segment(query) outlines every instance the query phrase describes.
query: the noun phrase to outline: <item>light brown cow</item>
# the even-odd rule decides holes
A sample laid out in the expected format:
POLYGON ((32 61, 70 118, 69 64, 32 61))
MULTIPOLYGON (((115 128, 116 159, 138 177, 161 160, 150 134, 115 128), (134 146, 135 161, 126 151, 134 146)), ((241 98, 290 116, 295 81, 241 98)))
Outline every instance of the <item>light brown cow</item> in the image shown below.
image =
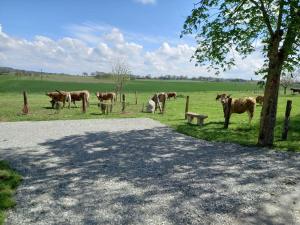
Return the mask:
POLYGON ((175 92, 168 92, 167 94, 167 98, 168 100, 173 97, 174 99, 175 100, 177 96, 177 93, 175 92))
POLYGON ((68 108, 70 108, 70 102, 72 101, 71 97, 70 92, 60 91, 58 91, 54 92, 49 92, 45 94, 51 98, 50 104, 51 103, 53 109, 55 104, 55 103, 60 102, 64 103, 63 104, 63 107, 65 107, 65 103, 68 102, 68 108))
POLYGON ((100 102, 110 100, 112 102, 116 101, 116 94, 113 92, 97 92, 96 95, 99 101, 102 101, 100 102))
POLYGON ((261 105, 263 105, 264 100, 264 96, 257 96, 256 98, 256 102, 261 105))
MULTIPOLYGON (((232 99, 231 106, 230 114, 234 113, 241 114, 245 112, 247 112, 249 117, 249 122, 250 124, 253 117, 256 103, 256 101, 254 98, 250 97, 245 97, 247 98, 232 99)), ((230 96, 223 96, 219 98, 222 104, 224 113, 224 118, 225 116, 225 112, 228 102, 228 100, 230 96)))
POLYGON ((90 94, 88 90, 84 90, 80 91, 71 91, 70 93, 72 102, 77 108, 76 103, 76 101, 82 101, 84 94, 86 95, 86 100, 87 106, 89 106, 89 102, 90 94))
POLYGON ((158 107, 158 104, 163 102, 164 101, 167 99, 167 94, 163 92, 162 93, 158 93, 154 94, 154 96, 150 99, 155 102, 155 111, 158 107), (158 102, 159 100, 159 103, 158 102))

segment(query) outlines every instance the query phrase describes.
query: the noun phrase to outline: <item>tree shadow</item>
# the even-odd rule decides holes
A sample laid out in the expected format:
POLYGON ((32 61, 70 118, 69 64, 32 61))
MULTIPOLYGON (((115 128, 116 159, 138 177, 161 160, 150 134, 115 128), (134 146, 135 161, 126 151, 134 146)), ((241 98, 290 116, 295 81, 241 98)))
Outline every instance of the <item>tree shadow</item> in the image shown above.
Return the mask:
MULTIPOLYGON (((212 143, 196 139, 172 132, 169 128, 164 127, 145 130, 135 130, 119 132, 89 132, 82 135, 72 135, 57 139, 50 139, 39 143, 39 149, 2 149, 2 153, 24 176, 24 182, 18 193, 19 204, 16 210, 18 220, 22 219, 31 224, 40 223, 48 217, 49 223, 80 224, 155 224, 214 224, 226 223, 233 224, 273 224, 277 221, 283 221, 289 224, 295 223, 295 211, 293 201, 299 202, 300 196, 293 195, 294 191, 299 189, 297 185, 300 181, 300 154, 277 153, 263 149, 242 147, 234 144, 212 143), (288 177, 294 181, 294 185, 285 185, 283 180, 288 177), (279 203, 277 199, 286 194, 293 196, 279 203), (269 204, 278 210, 269 212, 267 207, 269 204)), ((8 224, 16 222, 13 217, 9 217, 8 224)))

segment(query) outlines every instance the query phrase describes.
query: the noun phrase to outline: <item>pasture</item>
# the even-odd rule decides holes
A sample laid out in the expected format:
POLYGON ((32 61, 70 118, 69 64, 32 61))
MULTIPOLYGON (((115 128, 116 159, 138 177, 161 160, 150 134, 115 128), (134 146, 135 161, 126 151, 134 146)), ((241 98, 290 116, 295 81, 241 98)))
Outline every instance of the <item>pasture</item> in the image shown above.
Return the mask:
MULTIPOLYGON (((214 141, 239 143, 245 145, 256 145, 259 126, 259 118, 261 106, 257 106, 255 111, 253 120, 251 125, 248 124, 248 116, 246 113, 239 115, 233 114, 230 121, 229 129, 223 129, 223 111, 220 102, 215 100, 216 94, 225 92, 232 95, 233 98, 254 96, 262 94, 262 90, 258 88, 255 82, 238 83, 230 82, 210 82, 188 81, 171 81, 139 80, 129 81, 126 85, 124 91, 128 104, 126 107, 125 113, 121 113, 121 103, 117 103, 113 108, 113 113, 106 115, 102 115, 97 105, 98 101, 95 95, 95 91, 112 91, 114 86, 112 82, 108 81, 94 80, 90 82, 82 82, 80 79, 76 80, 71 77, 66 82, 66 78, 58 82, 48 79, 41 80, 28 78, 18 79, 12 76, 0 76, 0 121, 25 121, 87 119, 110 118, 147 117, 157 120, 172 127, 179 132, 202 139, 214 141), (50 108, 49 98, 45 95, 45 91, 52 91, 56 89, 63 90, 81 90, 86 89, 91 92, 91 104, 86 113, 82 113, 80 101, 77 108, 72 105, 71 109, 64 109, 57 111, 50 108), (155 114, 141 113, 142 106, 154 93, 160 91, 176 91, 179 96, 176 101, 172 100, 167 101, 166 106, 166 113, 162 115, 158 113, 155 114), (204 127, 200 127, 193 125, 188 125, 184 119, 185 96, 190 96, 190 104, 189 111, 208 115, 204 127), (22 115, 21 111, 23 104, 22 91, 27 90, 30 111, 30 115, 22 115), (138 94, 138 104, 135 106, 135 90, 138 94)), ((280 94, 278 109, 276 130, 275 137, 275 148, 285 150, 300 151, 300 95, 291 95, 289 91, 287 95, 280 94), (290 125, 290 129, 287 141, 281 141, 281 135, 286 104, 288 99, 293 101, 290 125)))

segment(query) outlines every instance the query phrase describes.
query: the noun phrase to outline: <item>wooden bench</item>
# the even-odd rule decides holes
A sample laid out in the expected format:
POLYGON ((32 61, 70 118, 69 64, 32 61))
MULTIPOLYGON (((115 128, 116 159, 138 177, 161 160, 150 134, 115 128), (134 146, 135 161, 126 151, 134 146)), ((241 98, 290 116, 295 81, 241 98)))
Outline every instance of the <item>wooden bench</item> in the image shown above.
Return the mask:
POLYGON ((204 125, 204 119, 208 118, 208 116, 206 115, 202 115, 195 113, 191 112, 187 112, 186 114, 187 118, 189 124, 192 124, 193 119, 196 118, 197 118, 197 125, 202 126, 204 125))

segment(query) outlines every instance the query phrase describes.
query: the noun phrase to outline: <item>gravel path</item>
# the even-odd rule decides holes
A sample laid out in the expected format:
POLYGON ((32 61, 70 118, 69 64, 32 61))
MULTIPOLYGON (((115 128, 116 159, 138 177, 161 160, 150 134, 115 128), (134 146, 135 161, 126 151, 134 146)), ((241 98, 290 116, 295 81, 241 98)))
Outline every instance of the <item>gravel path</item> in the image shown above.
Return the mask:
POLYGON ((118 119, 114 120, 96 120, 33 122, 0 123, 0 157, 10 160, 13 166, 24 176, 24 180, 17 193, 17 207, 8 213, 7 224, 33 224, 48 225, 52 224, 73 225, 112 224, 229 224, 300 224, 300 154, 280 153, 263 149, 242 147, 234 144, 213 143, 188 137, 177 133, 157 122, 149 119, 118 119))

